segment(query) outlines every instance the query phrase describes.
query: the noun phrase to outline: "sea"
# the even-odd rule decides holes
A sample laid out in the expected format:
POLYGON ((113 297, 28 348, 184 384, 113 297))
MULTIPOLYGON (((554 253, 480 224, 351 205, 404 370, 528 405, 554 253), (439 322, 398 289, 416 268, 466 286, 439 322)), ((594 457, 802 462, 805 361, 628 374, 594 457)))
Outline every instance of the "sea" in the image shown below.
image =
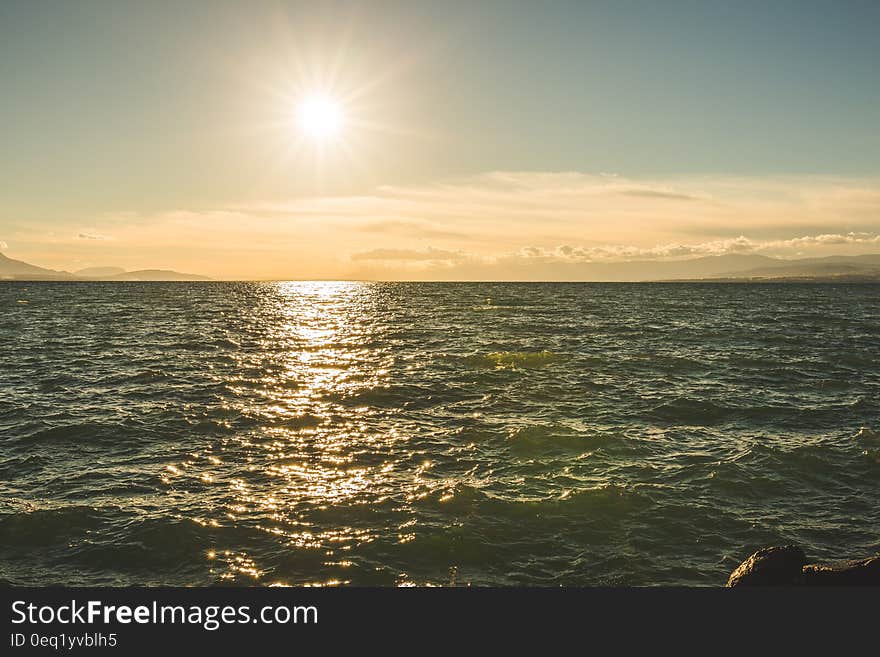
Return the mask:
POLYGON ((0 582, 13 585, 330 586, 721 586, 744 557, 764 546, 796 543, 815 562, 869 556, 880 544, 880 284, 604 284, 295 282, 104 283, 4 282, 0 285, 0 582))

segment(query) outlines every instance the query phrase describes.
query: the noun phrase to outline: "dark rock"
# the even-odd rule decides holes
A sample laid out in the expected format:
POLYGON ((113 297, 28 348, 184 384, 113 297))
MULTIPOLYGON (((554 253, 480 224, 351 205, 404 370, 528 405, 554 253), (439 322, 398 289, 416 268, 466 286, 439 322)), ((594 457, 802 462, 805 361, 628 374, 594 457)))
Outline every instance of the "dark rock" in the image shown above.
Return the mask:
POLYGON ((728 587, 745 586, 880 586, 880 554, 868 558, 833 564, 807 564, 803 550, 795 545, 763 548, 754 553, 731 574, 727 583, 728 587))
POLYGON ((802 574, 802 570, 807 560, 802 548, 793 545, 763 548, 754 553, 739 566, 730 576, 727 583, 727 587, 744 586, 784 586, 798 584, 802 574))
POLYGON ((802 584, 813 586, 880 586, 880 555, 864 559, 850 561, 837 565, 807 564, 803 569, 802 584))

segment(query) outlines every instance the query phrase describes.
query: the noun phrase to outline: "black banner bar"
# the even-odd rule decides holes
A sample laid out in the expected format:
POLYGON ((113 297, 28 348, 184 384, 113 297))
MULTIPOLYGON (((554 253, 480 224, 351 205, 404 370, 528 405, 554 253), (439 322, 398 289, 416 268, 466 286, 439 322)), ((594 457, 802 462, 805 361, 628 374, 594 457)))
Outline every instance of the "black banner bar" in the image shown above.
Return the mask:
POLYGON ((806 641, 813 647, 823 640, 838 649, 874 631, 879 590, 871 588, 855 589, 484 589, 250 588, 172 589, 162 588, 1 589, 5 633, 0 654, 24 654, 32 650, 83 651, 125 655, 148 650, 156 652, 197 645, 200 650, 243 651, 259 646, 381 647, 404 637, 416 636, 427 645, 453 647, 464 641, 489 645, 543 641, 543 646, 575 642, 612 641, 621 646, 677 645, 696 639, 720 642, 776 639, 787 644, 806 641))

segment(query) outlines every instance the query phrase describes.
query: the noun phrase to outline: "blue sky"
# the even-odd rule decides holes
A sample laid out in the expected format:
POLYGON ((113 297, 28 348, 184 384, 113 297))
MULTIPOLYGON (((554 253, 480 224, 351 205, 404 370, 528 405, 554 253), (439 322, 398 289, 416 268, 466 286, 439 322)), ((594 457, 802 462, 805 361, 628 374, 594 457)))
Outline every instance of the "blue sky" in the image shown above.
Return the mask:
MULTIPOLYGON (((488 246, 492 230, 500 230, 516 192, 485 183, 494 171, 527 175, 529 193, 548 194, 570 173, 587 187, 611 174, 646 189, 735 204, 740 212, 707 213, 701 235, 701 210, 691 203, 686 211, 585 204, 548 209, 547 222, 577 214, 547 238, 575 242, 655 245, 667 241, 755 238, 870 232, 878 223, 874 199, 880 166, 879 2, 369 2, 55 2, 4 0, 0 6, 0 240, 19 255, 66 268, 85 261, 151 265, 160 255, 168 265, 205 267, 231 239, 245 251, 257 235, 288 250, 267 255, 265 244, 244 258, 278 261, 272 272, 243 268, 240 275, 283 275, 279 264, 310 239, 338 242, 330 226, 347 233, 368 210, 397 230, 368 230, 375 248, 442 249, 484 257, 500 256, 488 246), (345 99, 352 126, 340 144, 304 144, 289 120, 298 97, 314 85, 345 99), (499 205, 484 204, 469 241, 460 215, 443 214, 445 197, 429 210, 400 208, 418 189, 442 189, 460 198, 471 191, 507 195, 499 205), (188 256, 186 245, 202 216, 207 231, 218 223, 218 213, 247 225, 236 238, 232 225, 201 258, 188 256), (319 198, 346 211, 318 221, 303 230, 303 206, 319 198), (598 225, 602 220, 637 215, 637 219, 614 234, 598 225), (669 223, 682 214, 687 229, 669 223), (272 220, 259 212, 273 206, 272 220), (405 223, 423 230, 398 230, 405 223)), ((536 244, 541 212, 519 223, 498 247, 506 254, 536 244)), ((354 251, 339 249, 306 266, 310 274, 342 274, 354 251)), ((432 261, 419 257, 412 266, 427 267, 432 261)))

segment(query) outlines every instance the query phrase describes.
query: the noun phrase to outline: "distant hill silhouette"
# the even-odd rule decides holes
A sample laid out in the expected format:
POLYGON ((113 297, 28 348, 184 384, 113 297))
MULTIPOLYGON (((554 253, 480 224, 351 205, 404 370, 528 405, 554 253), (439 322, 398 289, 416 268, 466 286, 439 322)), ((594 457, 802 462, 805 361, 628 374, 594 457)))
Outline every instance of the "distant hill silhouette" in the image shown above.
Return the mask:
POLYGON ((862 256, 833 256, 821 258, 806 258, 793 261, 777 262, 770 265, 743 271, 729 272, 725 275, 734 278, 783 278, 806 277, 810 278, 852 276, 873 276, 880 279, 880 255, 866 255, 862 256))
MULTIPOLYGON (((618 262, 566 262, 554 261, 523 265, 508 272, 512 278, 526 280, 616 282, 658 281, 771 280, 795 278, 802 280, 825 280, 831 278, 838 280, 880 280, 880 255, 850 256, 833 256, 826 258, 809 258, 789 260, 754 254, 729 254, 670 261, 642 260, 618 262)), ((491 275, 491 271, 486 268, 485 273, 491 275)))
MULTIPOLYGON (((726 255, 697 257, 681 260, 637 260, 617 262, 585 262, 554 260, 534 262, 519 260, 505 268, 503 278, 508 280, 541 281, 626 282, 652 281, 777 280, 796 277, 801 280, 834 278, 841 280, 844 274, 859 280, 880 280, 880 255, 856 256, 834 256, 827 258, 809 258, 789 260, 754 254, 730 254, 726 255)), ((489 277, 499 273, 488 265, 466 271, 467 280, 496 280, 489 277)))
POLYGON ((80 270, 74 273, 53 270, 36 266, 19 260, 12 259, 0 253, 0 280, 51 281, 197 281, 211 280, 207 277, 168 270, 160 270, 154 269, 133 271, 129 272, 117 267, 97 267, 80 270))
POLYGON ((73 275, 66 272, 43 268, 21 261, 9 258, 0 252, 0 279, 27 280, 70 280, 75 279, 73 275))
POLYGON ((109 277, 127 272, 124 268, 116 267, 91 267, 72 272, 77 276, 87 277, 91 278, 96 277, 109 277))
POLYGON ((207 277, 199 275, 182 273, 169 270, 160 270, 150 269, 125 272, 104 278, 103 280, 128 281, 206 281, 211 279, 207 277))

